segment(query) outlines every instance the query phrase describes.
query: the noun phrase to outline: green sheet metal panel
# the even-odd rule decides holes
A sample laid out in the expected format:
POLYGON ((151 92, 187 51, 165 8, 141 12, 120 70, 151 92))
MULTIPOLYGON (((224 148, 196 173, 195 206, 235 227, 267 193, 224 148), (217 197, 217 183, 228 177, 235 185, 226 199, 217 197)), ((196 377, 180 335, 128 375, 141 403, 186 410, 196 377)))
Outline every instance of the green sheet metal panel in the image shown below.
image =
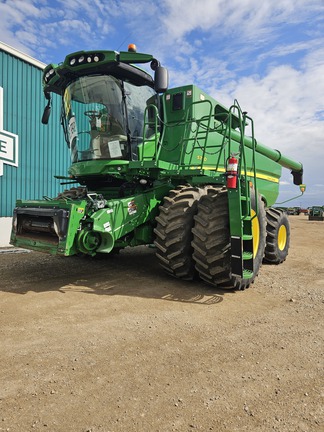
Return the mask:
POLYGON ((42 92, 41 78, 43 73, 41 68, 7 51, 0 46, 0 86, 3 90, 3 104, 2 108, 3 118, 3 131, 18 135, 18 166, 13 166, 0 159, 3 168, 0 177, 0 217, 11 217, 16 199, 34 199, 41 198, 45 195, 53 197, 63 188, 53 175, 66 175, 70 162, 69 152, 66 146, 62 130, 59 123, 60 113, 60 101, 58 97, 53 96, 52 113, 47 127, 40 122, 46 102, 42 92))

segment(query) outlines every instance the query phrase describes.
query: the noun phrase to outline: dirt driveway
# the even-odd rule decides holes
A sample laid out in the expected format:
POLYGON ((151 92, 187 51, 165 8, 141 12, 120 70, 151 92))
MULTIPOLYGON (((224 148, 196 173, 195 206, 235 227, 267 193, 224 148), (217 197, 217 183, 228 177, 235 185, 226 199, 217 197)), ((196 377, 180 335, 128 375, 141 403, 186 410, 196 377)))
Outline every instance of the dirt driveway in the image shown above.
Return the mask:
POLYGON ((208 286, 202 282, 182 282, 165 275, 155 261, 154 250, 146 247, 126 250, 118 256, 101 259, 61 258, 35 253, 0 253, 0 431, 98 432, 243 431, 324 431, 323 394, 324 222, 310 222, 306 216, 290 216, 292 232, 291 247, 287 261, 279 266, 264 265, 254 285, 244 292, 224 292, 208 286))

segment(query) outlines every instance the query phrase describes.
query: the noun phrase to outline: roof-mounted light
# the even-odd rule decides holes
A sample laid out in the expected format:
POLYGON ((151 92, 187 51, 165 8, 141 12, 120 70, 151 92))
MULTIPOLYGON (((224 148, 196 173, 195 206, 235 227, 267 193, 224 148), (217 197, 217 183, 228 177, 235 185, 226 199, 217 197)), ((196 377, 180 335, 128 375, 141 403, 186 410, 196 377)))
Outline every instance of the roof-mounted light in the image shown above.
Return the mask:
POLYGON ((135 52, 136 54, 137 48, 135 44, 129 44, 128 47, 128 52, 135 52))
POLYGON ((54 68, 52 68, 48 70, 44 75, 44 80, 47 84, 49 80, 54 76, 55 72, 54 68))
POLYGON ((86 55, 82 54, 78 56, 72 57, 69 61, 69 65, 73 67, 86 63, 90 63, 89 64, 93 63, 97 63, 103 60, 104 60, 104 56, 102 54, 94 53, 90 53, 86 55))

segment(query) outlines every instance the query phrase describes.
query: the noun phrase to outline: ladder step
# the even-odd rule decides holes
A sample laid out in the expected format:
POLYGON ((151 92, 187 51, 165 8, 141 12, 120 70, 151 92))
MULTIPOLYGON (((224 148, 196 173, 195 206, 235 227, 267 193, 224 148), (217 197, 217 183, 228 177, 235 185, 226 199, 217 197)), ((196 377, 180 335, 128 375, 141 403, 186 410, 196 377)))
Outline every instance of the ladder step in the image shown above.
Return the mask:
POLYGON ((248 270, 244 269, 243 272, 243 279, 248 279, 252 277, 253 275, 253 271, 248 270))
POLYGON ((253 259, 253 254, 254 253, 250 252, 243 251, 243 252, 242 256, 243 260, 249 260, 253 259))

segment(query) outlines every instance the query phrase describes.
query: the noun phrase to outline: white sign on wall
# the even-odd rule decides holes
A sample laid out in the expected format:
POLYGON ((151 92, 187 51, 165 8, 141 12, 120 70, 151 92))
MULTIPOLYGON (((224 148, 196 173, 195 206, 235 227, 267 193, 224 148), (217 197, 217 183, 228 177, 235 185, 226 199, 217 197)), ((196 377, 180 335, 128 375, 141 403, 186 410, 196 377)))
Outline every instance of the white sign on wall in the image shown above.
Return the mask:
POLYGON ((4 88, 0 87, 0 176, 4 175, 3 174, 3 164, 6 164, 18 167, 18 135, 3 130, 3 89, 4 88))

